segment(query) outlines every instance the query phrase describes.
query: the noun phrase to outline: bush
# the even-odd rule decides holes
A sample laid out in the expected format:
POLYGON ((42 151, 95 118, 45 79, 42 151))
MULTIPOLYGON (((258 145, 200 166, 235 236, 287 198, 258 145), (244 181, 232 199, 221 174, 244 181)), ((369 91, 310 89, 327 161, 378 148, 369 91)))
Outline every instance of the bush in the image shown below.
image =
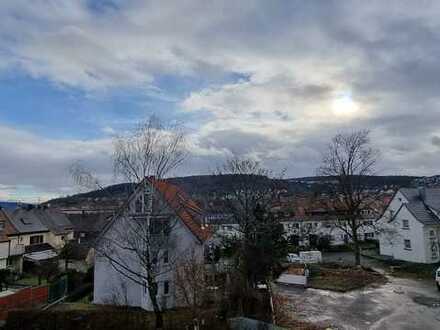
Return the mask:
POLYGON ((77 288, 69 294, 65 301, 68 302, 74 302, 79 300, 92 293, 93 291, 93 286, 91 283, 87 283, 82 286, 77 288))

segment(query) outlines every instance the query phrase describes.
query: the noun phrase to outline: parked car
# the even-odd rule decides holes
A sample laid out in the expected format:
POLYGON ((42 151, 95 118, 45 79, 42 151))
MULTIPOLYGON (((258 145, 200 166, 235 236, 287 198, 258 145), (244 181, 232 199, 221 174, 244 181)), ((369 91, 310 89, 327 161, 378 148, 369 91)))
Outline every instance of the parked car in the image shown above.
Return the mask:
POLYGON ((290 263, 297 263, 301 262, 301 259, 297 254, 293 253, 288 253, 287 257, 287 261, 290 263))
POLYGON ((435 279, 438 290, 440 291, 440 266, 436 271, 435 279))

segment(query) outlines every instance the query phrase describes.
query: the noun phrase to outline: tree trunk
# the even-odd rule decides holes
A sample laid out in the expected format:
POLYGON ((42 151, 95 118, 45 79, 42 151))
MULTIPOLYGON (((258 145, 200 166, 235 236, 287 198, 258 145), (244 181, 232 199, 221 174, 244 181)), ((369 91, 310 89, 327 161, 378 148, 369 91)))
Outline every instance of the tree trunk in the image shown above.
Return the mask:
POLYGON ((158 311, 159 312, 155 312, 156 324, 156 329, 163 329, 163 317, 162 312, 158 311))
POLYGON ((163 327, 163 315, 158 302, 157 297, 158 289, 157 285, 152 278, 148 278, 148 290, 151 301, 155 315, 156 323, 155 328, 158 329, 162 329, 163 327))
POLYGON ((355 257, 355 264, 356 266, 360 266, 361 264, 361 254, 360 245, 358 239, 356 234, 353 240, 353 245, 355 257))
POLYGON ((156 328, 157 329, 163 329, 163 317, 162 312, 159 307, 156 296, 152 299, 153 309, 155 314, 156 328))

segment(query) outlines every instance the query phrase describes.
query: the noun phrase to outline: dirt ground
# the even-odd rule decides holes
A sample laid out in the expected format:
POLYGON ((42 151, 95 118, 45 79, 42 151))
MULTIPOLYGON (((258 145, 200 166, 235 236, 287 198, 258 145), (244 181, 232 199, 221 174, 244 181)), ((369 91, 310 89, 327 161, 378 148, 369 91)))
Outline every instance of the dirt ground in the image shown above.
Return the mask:
MULTIPOLYGON (((305 289, 288 287, 279 285, 275 286, 275 291, 286 298, 289 311, 301 320, 326 326, 330 325, 338 329, 385 329, 389 330, 406 329, 410 330, 421 329, 425 330, 440 329, 440 295, 433 280, 428 279, 413 279, 399 278, 387 275, 388 283, 378 287, 369 287, 344 293, 309 288, 305 289)), ((378 265, 373 262, 367 264, 378 270, 378 265)), ((334 256, 337 260, 341 256, 334 256)))

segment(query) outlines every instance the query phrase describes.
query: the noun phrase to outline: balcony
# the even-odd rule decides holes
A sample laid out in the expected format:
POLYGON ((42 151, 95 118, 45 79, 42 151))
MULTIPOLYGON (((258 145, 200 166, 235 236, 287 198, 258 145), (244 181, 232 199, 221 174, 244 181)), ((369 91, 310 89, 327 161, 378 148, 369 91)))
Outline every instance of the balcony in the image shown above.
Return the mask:
POLYGON ((11 247, 10 252, 10 256, 16 256, 21 255, 25 253, 25 246, 22 244, 16 244, 15 246, 11 247))

